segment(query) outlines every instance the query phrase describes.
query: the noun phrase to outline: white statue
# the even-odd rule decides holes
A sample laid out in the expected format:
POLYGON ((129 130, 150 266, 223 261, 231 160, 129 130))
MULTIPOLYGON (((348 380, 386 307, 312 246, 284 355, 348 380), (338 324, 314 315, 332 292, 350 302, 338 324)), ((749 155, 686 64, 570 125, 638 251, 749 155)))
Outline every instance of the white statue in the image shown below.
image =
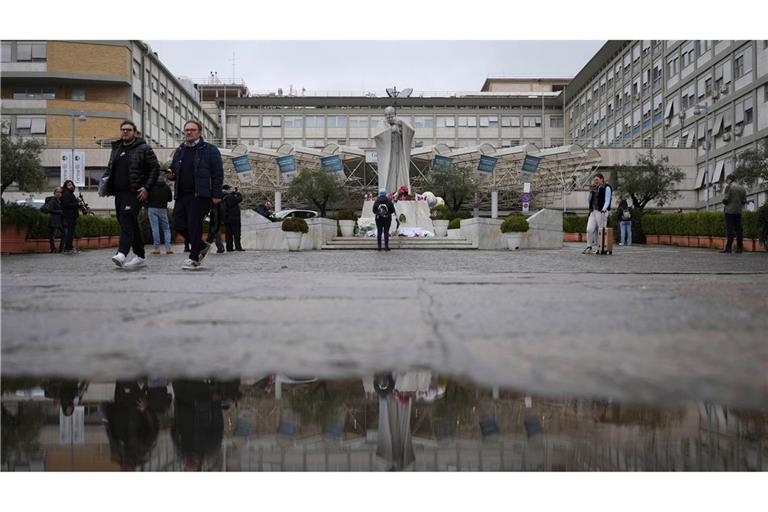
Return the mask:
POLYGON ((406 123, 396 118, 396 113, 394 107, 387 107, 384 111, 384 116, 390 126, 374 136, 377 150, 378 174, 378 186, 387 190, 387 192, 394 193, 403 185, 408 186, 408 193, 411 194, 411 186, 409 174, 410 152, 414 134, 414 129, 406 123))

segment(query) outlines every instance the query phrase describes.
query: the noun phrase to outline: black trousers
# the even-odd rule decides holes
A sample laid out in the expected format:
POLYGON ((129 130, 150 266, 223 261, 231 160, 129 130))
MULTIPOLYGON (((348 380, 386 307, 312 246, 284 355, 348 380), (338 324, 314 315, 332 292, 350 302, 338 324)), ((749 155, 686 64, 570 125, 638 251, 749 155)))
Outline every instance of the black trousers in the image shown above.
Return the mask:
POLYGON ((241 223, 234 224, 230 223, 226 223, 226 232, 225 236, 226 242, 226 251, 233 251, 233 244, 235 249, 240 250, 242 249, 241 242, 241 223))
POLYGON ((64 250, 74 250, 73 243, 78 216, 72 217, 65 217, 65 226, 63 238, 64 246, 64 250))
POLYGON ((388 249, 389 241, 389 232, 391 225, 391 215, 383 219, 376 217, 377 235, 377 244, 379 249, 383 248, 382 247, 382 234, 384 238, 384 245, 385 249, 388 249))
POLYGON ((731 250, 734 237, 735 236, 737 243, 737 250, 743 250, 742 214, 729 214, 725 213, 727 232, 727 240, 725 250, 731 250))
POLYGON ((50 249, 51 253, 57 251, 55 242, 56 232, 59 231, 60 235, 60 243, 59 247, 58 252, 62 252, 64 248, 66 231, 63 226, 52 226, 51 225, 49 235, 50 249))
POLYGON ((190 244, 190 260, 199 261, 199 255, 203 245, 203 222, 205 217, 211 209, 212 203, 211 198, 197 197, 192 195, 188 195, 176 199, 173 215, 173 219, 176 232, 182 235, 190 244))
POLYGON ((138 219, 141 208, 136 192, 125 191, 116 193, 115 200, 115 207, 117 214, 117 219, 121 228, 118 251, 127 256, 131 248, 137 257, 145 258, 144 245, 138 219))

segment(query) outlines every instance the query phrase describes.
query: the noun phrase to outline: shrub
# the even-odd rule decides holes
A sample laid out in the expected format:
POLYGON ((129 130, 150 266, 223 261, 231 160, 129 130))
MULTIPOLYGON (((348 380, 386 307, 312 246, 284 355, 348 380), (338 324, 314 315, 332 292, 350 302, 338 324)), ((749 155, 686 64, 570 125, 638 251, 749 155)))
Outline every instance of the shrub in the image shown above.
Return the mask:
POLYGON ((573 233, 585 233, 587 224, 588 218, 587 216, 572 215, 564 215, 563 218, 563 228, 564 232, 573 233))
POLYGON ((529 225, 525 216, 519 215, 515 215, 505 219, 502 223, 500 228, 502 233, 519 232, 527 232, 529 229, 529 225))
POLYGON ((336 219, 340 221, 343 220, 347 220, 356 221, 358 217, 357 216, 352 210, 346 209, 344 210, 340 210, 337 214, 336 219))
POLYGON ((308 233, 308 226, 305 220, 300 218, 287 218, 281 223, 282 231, 287 232, 293 232, 308 233))
POLYGON ((401 224, 405 224, 407 221, 406 215, 403 213, 401 213, 398 219, 401 224))
POLYGON ((451 210, 445 205, 439 205, 434 208, 432 216, 436 220, 451 220, 451 210))
POLYGON ((461 220, 460 218, 454 218, 450 220, 448 227, 448 229, 459 229, 461 220))
POLYGON ((25 229, 29 232, 33 230, 38 222, 40 217, 44 215, 34 208, 11 203, 2 205, 0 213, 0 219, 2 228, 13 226, 20 230, 25 229))

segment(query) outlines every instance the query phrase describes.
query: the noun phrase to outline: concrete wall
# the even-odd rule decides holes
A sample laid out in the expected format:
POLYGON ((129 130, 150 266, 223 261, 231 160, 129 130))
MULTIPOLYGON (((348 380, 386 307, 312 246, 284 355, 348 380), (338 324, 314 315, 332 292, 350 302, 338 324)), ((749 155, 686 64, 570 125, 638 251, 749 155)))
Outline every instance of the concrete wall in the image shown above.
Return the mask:
MULTIPOLYGON (((288 251, 288 245, 280 222, 272 222, 260 215, 250 210, 244 210, 241 215, 241 240, 243 248, 254 250, 269 250, 288 251)), ((302 238, 300 250, 319 250, 322 245, 337 235, 337 228, 336 221, 332 219, 322 218, 307 219, 309 230, 302 238)))

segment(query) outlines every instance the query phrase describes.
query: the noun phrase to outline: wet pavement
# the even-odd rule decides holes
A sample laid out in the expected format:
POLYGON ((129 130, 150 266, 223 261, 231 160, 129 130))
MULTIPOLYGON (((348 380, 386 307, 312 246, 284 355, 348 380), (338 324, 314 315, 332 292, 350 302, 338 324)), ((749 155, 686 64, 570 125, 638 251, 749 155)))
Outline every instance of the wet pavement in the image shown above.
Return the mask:
POLYGON ((113 267, 110 250, 87 251, 75 256, 53 255, 3 256, 2 261, 2 371, 4 376, 86 376, 90 379, 113 379, 149 375, 234 377, 278 372, 340 378, 359 376, 386 368, 424 368, 489 386, 504 386, 544 395, 595 396, 648 403, 691 400, 758 408, 768 405, 768 254, 725 255, 706 250, 666 247, 618 247, 613 257, 580 255, 581 245, 571 244, 556 251, 423 251, 255 252, 210 254, 204 271, 191 273, 180 270, 184 254, 149 256, 149 268, 131 273, 113 267))
POLYGON ((115 381, 4 379, 2 401, 2 471, 768 471, 768 409, 750 410, 694 401, 654 405, 567 396, 540 396, 505 388, 485 388, 427 371, 384 372, 355 379, 332 380, 281 375, 226 380, 153 378, 115 381))

